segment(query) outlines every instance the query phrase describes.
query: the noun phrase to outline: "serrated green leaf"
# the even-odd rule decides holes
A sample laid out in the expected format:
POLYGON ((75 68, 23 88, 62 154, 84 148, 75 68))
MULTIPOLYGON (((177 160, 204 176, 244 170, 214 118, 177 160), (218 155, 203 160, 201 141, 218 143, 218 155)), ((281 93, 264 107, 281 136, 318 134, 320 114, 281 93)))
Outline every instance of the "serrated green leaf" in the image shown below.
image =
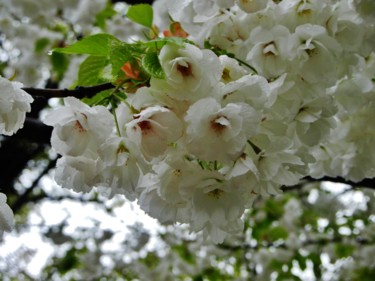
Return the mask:
POLYGON ((53 49, 53 53, 54 52, 69 54, 86 54, 98 56, 106 56, 109 54, 112 44, 118 42, 118 43, 122 42, 115 37, 109 34, 101 33, 103 34, 96 34, 85 38, 67 47, 61 48, 57 48, 53 49))
POLYGON ((101 74, 104 69, 108 64, 109 63, 107 58, 103 56, 88 56, 81 64, 78 73, 78 79, 77 84, 81 86, 89 86, 96 85, 100 83, 104 82, 104 80, 101 74))
POLYGON ((136 52, 136 51, 132 45, 126 44, 124 45, 115 46, 111 49, 109 59, 112 66, 112 74, 116 80, 120 75, 124 74, 122 73, 121 68, 124 64, 126 62, 135 60, 134 56, 134 52, 136 52))
POLYGON ((151 5, 147 4, 140 4, 136 5, 130 6, 126 14, 129 19, 137 23, 149 28, 152 28, 153 16, 153 10, 151 5))
POLYGON ((151 77, 154 77, 159 79, 163 79, 165 76, 165 75, 159 60, 158 55, 156 52, 151 52, 153 53, 148 53, 143 57, 141 62, 144 69, 151 77))
POLYGON ((94 96, 89 98, 86 97, 82 99, 82 103, 83 102, 90 106, 99 105, 107 106, 110 102, 110 99, 107 98, 113 93, 113 89, 109 89, 98 93, 94 96))

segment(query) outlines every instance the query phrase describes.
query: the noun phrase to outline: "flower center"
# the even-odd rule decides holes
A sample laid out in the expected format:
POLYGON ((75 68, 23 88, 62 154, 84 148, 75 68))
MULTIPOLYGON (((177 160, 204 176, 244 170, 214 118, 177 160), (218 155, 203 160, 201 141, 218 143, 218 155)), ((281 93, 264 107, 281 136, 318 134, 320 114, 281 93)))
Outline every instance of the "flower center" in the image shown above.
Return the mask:
POLYGON ((224 191, 219 189, 215 189, 207 193, 207 195, 216 199, 219 199, 224 192, 224 191))
POLYGON ((152 125, 150 121, 146 120, 142 121, 137 124, 140 129, 141 129, 142 133, 142 135, 147 135, 152 129, 152 125))
POLYGON ((192 74, 192 69, 191 64, 187 63, 186 63, 187 64, 186 66, 179 64, 177 66, 177 71, 180 72, 183 77, 192 76, 193 72, 192 74))
POLYGON ((210 122, 210 125, 213 131, 217 134, 221 134, 230 124, 228 119, 224 116, 218 116, 210 122))
POLYGON ((75 122, 74 129, 76 130, 80 133, 82 133, 86 132, 86 131, 80 122, 78 120, 75 122))

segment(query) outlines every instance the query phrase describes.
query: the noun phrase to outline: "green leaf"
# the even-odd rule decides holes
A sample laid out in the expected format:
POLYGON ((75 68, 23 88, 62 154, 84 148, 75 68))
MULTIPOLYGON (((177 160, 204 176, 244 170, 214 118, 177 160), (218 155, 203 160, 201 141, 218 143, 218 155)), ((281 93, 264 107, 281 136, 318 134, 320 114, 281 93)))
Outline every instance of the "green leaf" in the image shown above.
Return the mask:
POLYGON ((271 198, 270 198, 266 201, 265 206, 265 210, 270 218, 270 219, 275 220, 279 219, 283 214, 284 212, 284 208, 282 204, 271 198))
POLYGON ((286 239, 288 236, 288 232, 284 227, 280 226, 275 226, 270 229, 270 231, 269 235, 271 240, 274 241, 281 239, 286 239))
POLYGON ((310 253, 307 257, 308 259, 312 261, 313 265, 313 269, 315 276, 318 280, 320 280, 322 273, 321 265, 321 261, 320 254, 316 253, 310 253))
POLYGON ((107 106, 110 102, 110 100, 109 98, 113 92, 113 89, 109 89, 98 93, 94 96, 90 98, 88 98, 86 97, 82 99, 82 103, 83 102, 90 106, 99 105, 107 106))
POLYGON ((52 54, 50 57, 52 68, 53 72, 55 76, 54 78, 58 81, 60 81, 63 77, 69 65, 69 60, 65 54, 57 53, 52 53, 52 54))
POLYGON ((371 267, 362 267, 354 270, 354 276, 353 280, 358 281, 356 280, 365 281, 371 281, 375 280, 375 268, 371 267))
POLYGON ((139 4, 137 5, 130 6, 126 14, 129 19, 137 23, 149 28, 152 28, 153 16, 153 10, 150 4, 139 4))
POLYGON ((88 56, 81 64, 78 73, 78 79, 77 84, 81 86, 89 86, 96 85, 100 83, 105 82, 105 79, 103 79, 102 73, 104 69, 108 64, 108 60, 106 57, 100 56, 88 56))
POLYGON ((179 37, 168 37, 164 38, 159 38, 145 42, 141 42, 141 43, 144 47, 151 48, 154 50, 159 50, 165 45, 168 43, 176 44, 177 45, 182 47, 185 43, 189 43, 194 44, 194 43, 187 39, 179 37))
POLYGON ((266 240, 270 226, 272 222, 272 221, 266 218, 264 220, 257 222, 257 227, 254 227, 252 230, 252 237, 257 240, 266 240))
POLYGON ((190 252, 187 246, 188 245, 181 244, 180 245, 176 245, 172 246, 172 250, 176 251, 181 258, 189 264, 195 264, 195 259, 194 255, 190 252))
POLYGON ((139 259, 139 261, 144 263, 149 269, 154 269, 161 261, 161 260, 156 254, 152 252, 148 252, 146 256, 146 257, 139 259))
POLYGON ((35 48, 34 48, 36 53, 40 53, 45 50, 45 49, 48 45, 50 42, 51 41, 47 38, 42 38, 38 39, 35 43, 35 48))
POLYGON ((294 258, 295 258, 295 259, 298 263, 298 264, 302 271, 303 271, 307 268, 306 257, 303 256, 297 252, 294 258))
POLYGON ((57 262, 56 265, 57 269, 60 274, 64 275, 69 271, 79 266, 80 262, 77 256, 77 249, 73 247, 67 251, 62 259, 57 262))
POLYGON ((101 33, 103 34, 96 34, 82 39, 82 40, 78 41, 72 45, 62 48, 57 48, 53 49, 53 52, 56 52, 70 54, 86 54, 98 56, 106 56, 109 54, 112 44, 116 42, 122 42, 115 37, 109 34, 101 33))
POLYGON ((116 80, 119 76, 123 75, 123 71, 122 73, 121 68, 123 66, 125 62, 129 61, 131 62, 135 60, 134 56, 137 51, 138 50, 135 50, 133 45, 127 44, 123 44, 121 45, 115 46, 111 49, 109 57, 110 63, 112 66, 112 74, 116 80))
POLYGON ((104 30, 106 27, 106 20, 112 18, 116 13, 111 4, 107 4, 107 6, 101 11, 96 15, 96 21, 95 25, 99 27, 104 30))
POLYGON ((160 79, 162 79, 166 76, 165 75, 159 60, 158 55, 156 52, 151 52, 153 53, 148 53, 143 57, 141 62, 144 69, 150 76, 160 79))
POLYGON ((355 247, 353 245, 341 243, 337 243, 335 246, 335 252, 338 258, 343 258, 347 257, 351 255, 355 249, 355 247))

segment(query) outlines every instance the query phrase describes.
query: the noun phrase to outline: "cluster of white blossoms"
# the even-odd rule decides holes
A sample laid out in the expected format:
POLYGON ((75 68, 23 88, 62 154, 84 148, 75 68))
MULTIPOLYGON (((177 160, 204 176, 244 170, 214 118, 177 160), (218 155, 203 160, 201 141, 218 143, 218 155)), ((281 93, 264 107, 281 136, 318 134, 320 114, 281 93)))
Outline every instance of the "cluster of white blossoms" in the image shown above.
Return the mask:
POLYGON ((26 112, 30 112, 31 108, 30 104, 33 102, 33 98, 27 93, 22 89, 22 84, 18 82, 12 82, 0 76, 0 134, 8 135, 12 135, 22 128, 25 120, 26 112))
POLYGON ((375 176, 375 155, 371 150, 375 142, 372 121, 375 98, 374 19, 364 19, 357 11, 353 1, 304 0, 256 1, 185 0, 181 1, 165 1, 171 16, 189 35, 190 43, 166 43, 157 55, 165 78, 152 77, 146 86, 139 87, 135 93, 125 93, 127 99, 109 109, 103 106, 89 106, 74 97, 65 98, 64 105, 51 112, 44 120, 46 124, 54 127, 51 140, 52 147, 63 157, 57 161, 56 180, 61 186, 80 192, 90 192, 94 186, 107 195, 123 194, 130 200, 136 200, 143 210, 163 223, 188 223, 193 231, 205 231, 215 243, 221 243, 229 233, 237 233, 243 229, 242 215, 257 195, 278 194, 281 186, 295 185, 304 177, 341 176, 354 181, 375 176))

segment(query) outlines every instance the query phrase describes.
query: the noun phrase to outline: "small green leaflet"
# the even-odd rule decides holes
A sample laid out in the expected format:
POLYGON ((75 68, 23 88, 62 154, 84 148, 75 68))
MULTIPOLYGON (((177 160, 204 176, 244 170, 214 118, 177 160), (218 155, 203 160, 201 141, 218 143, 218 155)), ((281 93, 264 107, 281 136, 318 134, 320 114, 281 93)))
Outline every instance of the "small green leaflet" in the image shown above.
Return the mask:
POLYGON ((53 52, 65 53, 68 54, 87 54, 97 56, 106 56, 110 53, 111 45, 115 42, 121 42, 120 40, 113 36, 109 34, 101 33, 103 34, 97 34, 87 37, 86 37, 79 41, 67 47, 61 48, 57 48, 53 49, 53 52))
POLYGON ((82 99, 83 102, 90 106, 99 105, 107 106, 110 102, 110 96, 112 95, 113 91, 113 89, 109 89, 98 93, 94 96, 89 98, 86 97, 82 99))
POLYGON ((126 14, 129 19, 139 24, 149 28, 152 28, 153 16, 153 10, 150 4, 139 4, 137 5, 130 6, 126 14))
POLYGON ((156 50, 160 49, 165 45, 168 43, 176 44, 177 45, 182 47, 186 43, 193 43, 187 39, 178 37, 167 37, 165 38, 159 38, 145 42, 137 43, 147 48, 153 48, 156 50))
POLYGON ((135 54, 137 50, 131 45, 127 44, 122 44, 124 45, 115 46, 111 49, 109 59, 110 59, 110 63, 112 66, 112 75, 116 78, 122 74, 121 68, 124 64, 125 62, 130 61, 134 61, 135 59, 134 54, 135 54))
POLYGON ((153 53, 148 53, 144 55, 141 62, 144 69, 151 77, 154 77, 159 79, 163 79, 165 76, 164 72, 162 68, 158 58, 158 54, 155 52, 151 52, 153 53))

